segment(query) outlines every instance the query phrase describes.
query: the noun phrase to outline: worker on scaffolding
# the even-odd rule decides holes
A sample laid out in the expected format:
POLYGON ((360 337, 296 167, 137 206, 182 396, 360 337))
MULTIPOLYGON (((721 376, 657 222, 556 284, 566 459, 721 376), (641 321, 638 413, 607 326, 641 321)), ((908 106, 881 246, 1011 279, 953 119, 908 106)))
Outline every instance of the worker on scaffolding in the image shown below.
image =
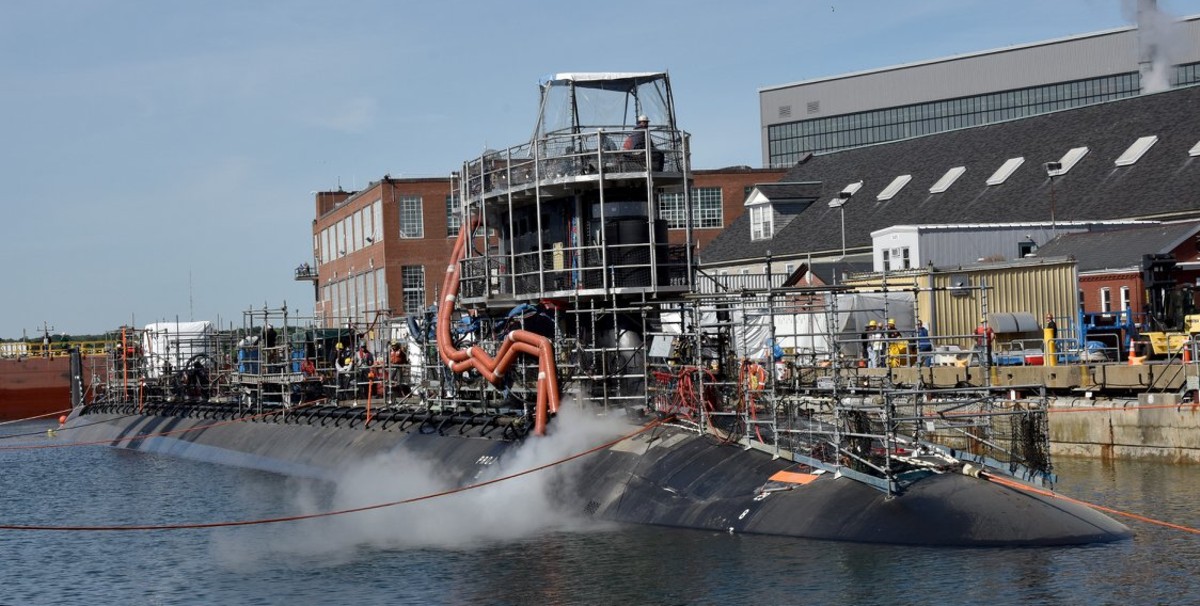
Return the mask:
POLYGON ((888 318, 885 331, 886 345, 888 353, 887 364, 888 367, 896 367, 906 363, 908 352, 908 344, 897 327, 894 318, 888 318))
POLYGON ((403 379, 407 374, 407 370, 408 362, 406 353, 398 341, 393 341, 390 345, 390 349, 388 355, 389 377, 389 382, 394 393, 401 396, 407 395, 408 391, 408 387, 403 383, 403 379))
POLYGON ((354 356, 346 353, 344 344, 339 341, 336 343, 333 358, 333 365, 336 371, 338 388, 343 389, 348 388, 352 378, 352 374, 354 363, 354 356))
POLYGON ((868 368, 882 368, 884 364, 885 344, 885 328, 879 325, 875 320, 871 320, 868 327, 869 332, 868 336, 869 348, 868 368))
POLYGON ((992 353, 994 340, 994 331, 987 323, 985 317, 979 317, 979 324, 974 332, 975 338, 976 353, 981 358, 981 365, 991 365, 993 361, 992 353))

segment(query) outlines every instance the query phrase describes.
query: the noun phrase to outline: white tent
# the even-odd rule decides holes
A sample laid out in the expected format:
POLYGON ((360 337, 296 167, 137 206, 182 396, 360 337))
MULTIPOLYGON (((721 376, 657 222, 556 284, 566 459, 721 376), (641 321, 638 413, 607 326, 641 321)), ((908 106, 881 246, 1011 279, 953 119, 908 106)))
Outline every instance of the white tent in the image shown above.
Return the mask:
POLYGON ((212 346, 214 331, 211 321, 198 322, 168 322, 154 323, 146 325, 143 337, 143 349, 147 364, 147 376, 151 378, 159 378, 173 370, 180 370, 194 356, 201 354, 213 355, 212 346))

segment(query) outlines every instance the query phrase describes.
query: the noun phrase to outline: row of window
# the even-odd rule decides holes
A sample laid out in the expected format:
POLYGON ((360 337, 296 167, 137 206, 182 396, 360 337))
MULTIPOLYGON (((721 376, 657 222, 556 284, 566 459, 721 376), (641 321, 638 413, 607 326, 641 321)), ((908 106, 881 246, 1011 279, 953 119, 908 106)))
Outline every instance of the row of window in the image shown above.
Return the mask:
MULTIPOLYGON (((381 268, 326 283, 322 288, 322 306, 328 317, 363 322, 372 321, 374 312, 388 309, 388 289, 384 272, 381 268)), ((426 309, 425 270, 424 266, 402 266, 401 277, 403 308, 404 314, 420 314, 426 309)))
POLYGON ((361 249, 379 240, 383 228, 381 200, 377 200, 371 204, 367 205, 343 219, 321 231, 315 238, 314 246, 317 260, 321 263, 336 259, 361 249))
POLYGON ((322 287, 322 307, 329 319, 350 319, 358 321, 369 321, 373 311, 388 309, 388 301, 386 281, 382 268, 326 283, 322 287))
MULTIPOLYGON (((379 241, 383 232, 382 207, 381 200, 377 200, 327 228, 314 237, 314 246, 318 262, 327 262, 347 255, 379 241)), ((401 196, 398 201, 400 222, 399 237, 406 239, 424 239, 423 200, 421 196, 401 196)), ((461 227, 461 208, 456 195, 446 195, 446 205, 447 237, 456 237, 461 227)))
MULTIPOLYGON (((805 153, 819 153, 985 124, 1136 95, 1141 87, 1140 74, 1134 72, 1124 74, 1000 92, 974 96, 773 125, 768 127, 768 158, 770 166, 791 166, 805 153)), ((1172 84, 1177 86, 1200 82, 1200 64, 1188 64, 1175 67, 1171 77, 1172 84)))
MULTIPOLYGON (((1099 290, 1099 295, 1100 313, 1106 313, 1114 311, 1113 306, 1111 287, 1104 287, 1099 290)), ((1121 305, 1120 310, 1123 311, 1129 310, 1131 305, 1131 295, 1129 286, 1122 286, 1120 289, 1121 305)))

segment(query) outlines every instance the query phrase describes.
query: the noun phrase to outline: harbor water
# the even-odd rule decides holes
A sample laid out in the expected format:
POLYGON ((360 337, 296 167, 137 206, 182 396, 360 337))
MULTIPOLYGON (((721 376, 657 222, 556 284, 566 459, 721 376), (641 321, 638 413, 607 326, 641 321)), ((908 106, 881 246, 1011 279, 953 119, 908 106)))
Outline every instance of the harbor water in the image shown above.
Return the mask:
MULTIPOLYGON (((1122 518, 1137 534, 1131 541, 1085 547, 962 549, 863 545, 595 523, 560 514, 539 499, 501 491, 479 496, 464 493, 363 513, 261 525, 165 530, 0 530, 0 604, 840 604, 1200 604, 1200 535, 1122 518)), ((46 436, 53 423, 27 422, 1 426, 0 524, 64 526, 174 525, 273 518, 391 501, 439 490, 438 484, 414 471, 373 471, 332 484, 96 446, 26 449, 16 447, 70 442, 69 435, 46 436)), ((1200 466, 1058 458, 1060 494, 1188 527, 1200 527, 1200 466)))

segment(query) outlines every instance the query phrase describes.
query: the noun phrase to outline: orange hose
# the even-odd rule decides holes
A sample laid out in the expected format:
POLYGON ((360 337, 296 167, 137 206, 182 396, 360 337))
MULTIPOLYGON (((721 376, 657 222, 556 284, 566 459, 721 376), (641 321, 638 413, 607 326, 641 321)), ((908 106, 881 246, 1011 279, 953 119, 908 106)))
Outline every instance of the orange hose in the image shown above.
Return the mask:
POLYGON ((438 307, 436 334, 439 355, 444 364, 453 372, 457 373, 474 370, 490 383, 497 386, 502 382, 504 373, 513 365, 518 354, 531 355, 539 360, 539 378, 537 384, 537 402, 535 412, 535 435, 545 435, 550 413, 556 413, 559 408, 559 394, 553 346, 547 337, 525 330, 514 330, 507 335, 494 358, 481 348, 473 346, 461 351, 451 347, 450 315, 456 301, 459 287, 459 263, 463 257, 467 241, 480 222, 477 217, 466 222, 455 243, 443 283, 444 296, 438 307))

